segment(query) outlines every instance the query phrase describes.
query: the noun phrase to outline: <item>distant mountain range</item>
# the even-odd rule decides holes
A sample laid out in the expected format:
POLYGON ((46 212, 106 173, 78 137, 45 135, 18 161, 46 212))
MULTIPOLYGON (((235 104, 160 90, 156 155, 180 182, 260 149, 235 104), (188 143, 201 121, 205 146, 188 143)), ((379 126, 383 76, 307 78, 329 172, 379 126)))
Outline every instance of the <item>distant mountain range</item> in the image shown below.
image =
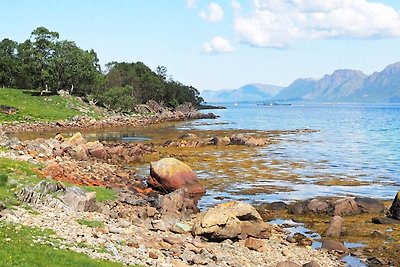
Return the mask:
POLYGON ((249 84, 241 87, 237 89, 226 89, 217 91, 207 90, 201 92, 201 96, 208 102, 227 102, 250 101, 257 101, 268 100, 272 98, 278 94, 283 88, 283 87, 265 84, 249 84))
POLYGON ((211 91, 205 91, 201 94, 205 100, 211 102, 234 101, 263 101, 267 100, 274 101, 301 101, 324 102, 400 102, 400 61, 388 66, 380 72, 376 72, 371 75, 367 75, 360 71, 347 69, 337 70, 330 75, 326 75, 320 79, 298 79, 286 88, 270 85, 266 88, 274 88, 274 91, 263 90, 261 85, 247 85, 235 90, 211 91), (218 101, 214 101, 212 97, 209 100, 208 96, 219 96, 218 101), (226 101, 224 96, 229 97, 226 101))

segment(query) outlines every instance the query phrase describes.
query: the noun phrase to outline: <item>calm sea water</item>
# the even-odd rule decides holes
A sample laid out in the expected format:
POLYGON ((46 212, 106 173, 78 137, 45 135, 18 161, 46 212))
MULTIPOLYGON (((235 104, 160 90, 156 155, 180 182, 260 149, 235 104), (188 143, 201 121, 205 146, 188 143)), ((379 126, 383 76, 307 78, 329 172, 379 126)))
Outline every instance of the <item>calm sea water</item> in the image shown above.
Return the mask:
POLYGON ((279 200, 289 201, 297 199, 303 199, 315 196, 356 195, 392 199, 400 188, 400 105, 367 105, 353 104, 319 105, 258 106, 254 103, 240 104, 224 104, 229 109, 223 110, 212 110, 221 117, 216 121, 196 121, 180 127, 203 129, 240 129, 263 130, 292 130, 305 128, 319 131, 315 133, 295 134, 280 137, 282 142, 260 149, 267 161, 278 160, 297 162, 304 164, 305 168, 295 168, 288 170, 295 173, 301 177, 301 182, 279 181, 262 182, 264 186, 273 185, 287 187, 295 191, 247 196, 238 196, 216 192, 210 192, 202 201, 202 205, 212 204, 215 194, 222 194, 229 198, 245 199, 254 202, 269 202, 279 200), (327 176, 342 179, 349 179, 366 182, 365 186, 325 186, 313 184, 320 179, 327 176))

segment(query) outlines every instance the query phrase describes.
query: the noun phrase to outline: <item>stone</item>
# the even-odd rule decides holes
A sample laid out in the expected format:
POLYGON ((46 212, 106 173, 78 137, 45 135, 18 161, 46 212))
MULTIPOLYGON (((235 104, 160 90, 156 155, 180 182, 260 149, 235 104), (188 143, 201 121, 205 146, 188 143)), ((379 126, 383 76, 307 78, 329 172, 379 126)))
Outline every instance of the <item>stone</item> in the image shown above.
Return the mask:
POLYGON ((301 265, 295 263, 290 261, 285 261, 277 263, 276 267, 301 267, 301 265))
POLYGON ((396 220, 400 220, 400 190, 396 195, 390 208, 387 215, 388 217, 396 220))
POLYGON ((250 249, 253 250, 258 250, 262 247, 266 245, 266 244, 265 240, 261 239, 258 239, 250 237, 245 240, 245 246, 250 249))
POLYGON ((321 239, 322 247, 323 249, 327 249, 329 251, 335 251, 339 253, 347 253, 349 252, 348 248, 346 248, 343 244, 343 243, 337 241, 324 239, 322 241, 321 239))
POLYGON ((200 255, 195 255, 192 260, 193 263, 199 265, 207 265, 208 263, 208 262, 207 258, 204 257, 200 255))
POLYGON ((321 266, 318 262, 314 261, 313 261, 303 264, 303 267, 321 267, 321 266))
POLYGON ((81 161, 89 159, 88 158, 88 151, 85 145, 83 144, 79 144, 75 146, 68 149, 68 154, 73 158, 76 160, 81 160, 81 161))
POLYGON ((75 133, 72 137, 71 137, 67 139, 66 139, 64 143, 66 143, 70 146, 74 146, 85 143, 85 140, 80 132, 75 133))
POLYGON ((312 244, 312 239, 309 238, 304 235, 304 234, 296 232, 293 236, 294 239, 299 246, 305 246, 303 247, 311 246, 312 244))
POLYGON ((151 223, 154 230, 165 231, 167 230, 167 226, 166 228, 165 224, 163 220, 152 220, 151 223))
POLYGON ((325 236, 329 237, 333 237, 336 238, 340 237, 344 229, 343 228, 344 220, 342 217, 338 216, 334 216, 331 220, 328 228, 326 232, 325 231, 325 236))
POLYGON ((190 267, 188 264, 184 263, 177 259, 173 259, 172 262, 171 261, 173 267, 190 267))
POLYGON ((174 158, 165 158, 155 162, 150 163, 150 175, 147 181, 149 185, 153 188, 161 191, 167 193, 173 192, 174 190, 182 188, 186 188, 189 194, 199 194, 201 195, 205 193, 205 189, 199 182, 197 176, 189 166, 182 162, 174 158))
POLYGON ((384 203, 380 200, 367 197, 357 197, 353 200, 355 200, 361 212, 366 213, 382 213, 384 210, 384 203))
POLYGON ((74 210, 77 211, 95 211, 96 209, 96 202, 95 204, 96 197, 96 193, 94 192, 87 192, 84 190, 78 187, 69 187, 66 189, 66 193, 63 200, 69 206, 74 210))
POLYGON ((151 251, 149 253, 149 258, 154 259, 158 259, 158 256, 155 252, 151 251))
POLYGON ((192 230, 191 226, 188 225, 183 223, 177 222, 174 224, 173 225, 170 230, 175 233, 184 234, 182 233, 190 232, 192 230))
POLYGON ((201 213, 196 217, 193 228, 193 234, 203 236, 211 240, 219 240, 240 238, 246 238, 248 235, 256 238, 264 238, 269 236, 271 231, 271 226, 264 222, 259 214, 254 207, 249 204, 234 201, 232 202, 223 203, 206 211, 201 213))
POLYGON ((230 144, 231 142, 230 138, 225 136, 226 137, 215 137, 210 140, 209 143, 213 145, 220 146, 226 146, 230 144))
POLYGON ((329 206, 328 203, 322 200, 317 199, 313 199, 307 204, 307 208, 310 212, 319 213, 327 213, 328 211, 329 206))
POLYGON ((163 241, 171 245, 182 245, 184 244, 184 240, 181 240, 183 239, 176 237, 172 237, 173 236, 169 237, 165 237, 164 236, 163 241))
POLYGON ((305 205, 302 203, 298 203, 294 204, 290 209, 290 212, 295 215, 300 215, 304 213, 305 209, 305 205))
POLYGON ((232 135, 230 138, 230 145, 235 145, 254 146, 265 146, 268 142, 264 139, 255 138, 251 136, 247 135, 240 134, 236 135, 232 135))
POLYGON ((398 220, 391 218, 383 217, 385 218, 372 218, 372 222, 376 224, 400 224, 400 220, 398 220))
POLYGON ((101 159, 105 159, 108 157, 108 153, 105 147, 98 141, 94 141, 96 142, 88 142, 86 145, 89 155, 95 158, 101 159))
POLYGON ((155 204, 161 215, 163 219, 169 218, 174 219, 173 223, 183 220, 188 219, 190 215, 198 212, 199 210, 196 205, 194 200, 190 198, 189 193, 188 195, 187 189, 180 189, 166 195, 160 195, 157 200, 155 204))
POLYGON ((334 204, 334 215, 340 215, 338 216, 345 215, 355 215, 360 213, 360 210, 357 203, 354 199, 349 197, 350 198, 346 198, 336 201, 334 204))
POLYGON ((279 211, 283 210, 287 210, 289 206, 285 202, 281 201, 275 201, 277 202, 273 202, 268 205, 268 207, 270 210, 279 211))

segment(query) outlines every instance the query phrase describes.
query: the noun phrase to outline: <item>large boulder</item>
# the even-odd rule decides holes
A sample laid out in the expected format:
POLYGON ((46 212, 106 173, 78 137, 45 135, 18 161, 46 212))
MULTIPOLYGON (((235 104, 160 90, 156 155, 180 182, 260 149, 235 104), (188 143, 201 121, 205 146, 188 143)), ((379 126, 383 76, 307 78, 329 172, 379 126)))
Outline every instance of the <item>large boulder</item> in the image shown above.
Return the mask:
POLYGON ((354 199, 354 198, 349 197, 347 198, 341 199, 335 202, 334 203, 334 213, 332 214, 341 216, 344 215, 356 215, 360 213, 360 210, 357 203, 354 199))
POLYGON ((355 200, 358 206, 362 213, 382 213, 384 210, 384 205, 383 201, 380 200, 367 197, 357 197, 353 200, 355 200))
POLYGON ((165 158, 155 162, 150 163, 150 175, 147 181, 149 186, 166 193, 172 192, 177 189, 186 188, 191 195, 195 194, 199 195, 205 193, 205 189, 199 182, 197 176, 189 166, 182 162, 174 158, 165 158))
POLYGON ((101 159, 105 159, 108 157, 108 153, 105 147, 98 141, 94 141, 96 142, 88 142, 86 145, 89 155, 95 158, 101 159))
POLYGON ((389 210, 387 215, 388 217, 396 220, 400 220, 400 191, 399 191, 396 196, 389 210))
POLYGON ((196 218, 193 228, 193 234, 203 236, 211 240, 235 239, 239 238, 243 239, 248 237, 261 238, 269 238, 271 234, 271 226, 264 222, 259 214, 254 207, 249 204, 234 201, 217 205, 217 206, 199 214, 196 218))

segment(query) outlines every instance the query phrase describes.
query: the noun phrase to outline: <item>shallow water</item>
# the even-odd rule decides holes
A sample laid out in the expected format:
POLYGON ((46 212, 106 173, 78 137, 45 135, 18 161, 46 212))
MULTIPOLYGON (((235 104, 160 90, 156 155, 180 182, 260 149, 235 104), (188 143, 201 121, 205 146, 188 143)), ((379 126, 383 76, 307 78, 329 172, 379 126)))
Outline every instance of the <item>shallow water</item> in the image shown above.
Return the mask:
MULTIPOLYGON (((311 129, 319 131, 314 133, 281 135, 279 143, 260 149, 259 155, 270 165, 278 162, 276 166, 279 172, 285 171, 300 178, 296 181, 274 181, 262 182, 264 186, 277 185, 289 188, 294 191, 250 196, 240 196, 245 199, 251 198, 253 202, 269 202, 279 200, 287 201, 308 198, 316 196, 359 195, 388 199, 392 198, 400 187, 400 105, 359 105, 351 104, 329 105, 258 106, 254 103, 240 104, 236 106, 227 104, 228 109, 213 111, 221 116, 213 125, 211 121, 199 121, 182 126, 185 129, 232 129, 277 130, 311 129), (349 179, 365 183, 361 186, 327 186, 314 184, 322 179, 338 179, 345 181, 349 179), (293 167, 292 163, 299 163, 299 166, 293 167)), ((240 184, 232 184, 233 188, 252 185, 240 184)), ((210 200, 207 196, 203 201, 206 206, 210 200)))

